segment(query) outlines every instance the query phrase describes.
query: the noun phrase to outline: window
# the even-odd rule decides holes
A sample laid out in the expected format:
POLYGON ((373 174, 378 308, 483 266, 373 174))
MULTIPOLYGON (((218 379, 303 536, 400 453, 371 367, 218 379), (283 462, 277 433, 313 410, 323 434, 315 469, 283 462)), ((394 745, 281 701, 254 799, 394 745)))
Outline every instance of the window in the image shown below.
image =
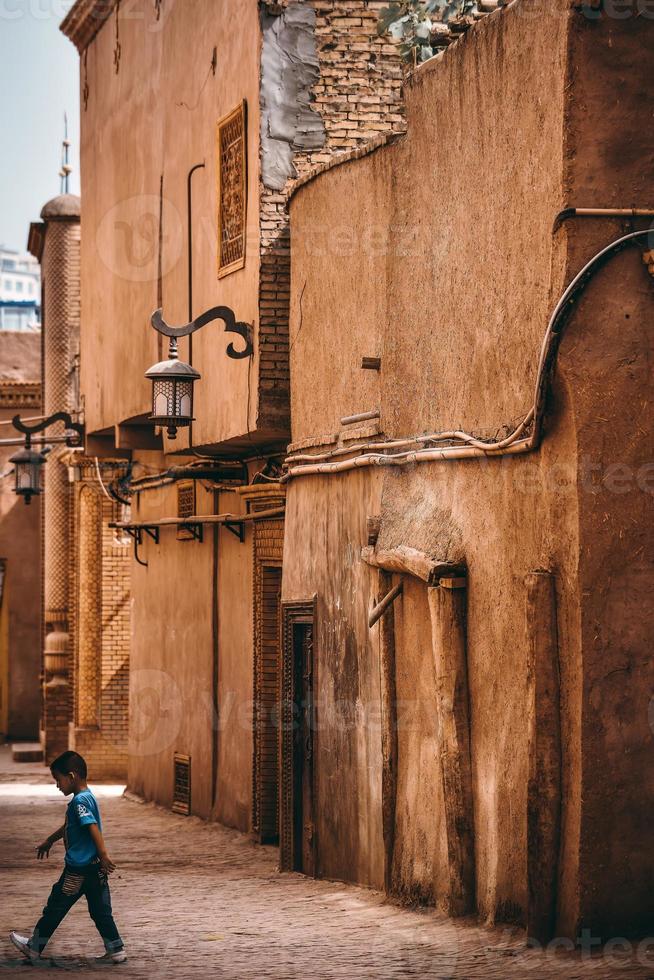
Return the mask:
POLYGON ((245 258, 247 188, 246 125, 246 101, 218 123, 217 133, 218 211, 218 276, 222 277, 244 266, 245 258))
POLYGON ((19 293, 23 293, 24 288, 24 284, 21 280, 17 280, 15 285, 16 287, 16 292, 19 293))

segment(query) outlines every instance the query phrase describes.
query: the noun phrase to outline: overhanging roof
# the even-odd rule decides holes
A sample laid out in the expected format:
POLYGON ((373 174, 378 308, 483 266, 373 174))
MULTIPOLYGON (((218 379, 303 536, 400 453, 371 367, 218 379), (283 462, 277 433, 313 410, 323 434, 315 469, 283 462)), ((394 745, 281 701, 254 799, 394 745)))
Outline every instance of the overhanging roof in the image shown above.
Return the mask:
POLYGON ((78 51, 82 53, 98 32, 112 12, 118 0, 77 0, 61 24, 60 29, 75 45, 78 51))

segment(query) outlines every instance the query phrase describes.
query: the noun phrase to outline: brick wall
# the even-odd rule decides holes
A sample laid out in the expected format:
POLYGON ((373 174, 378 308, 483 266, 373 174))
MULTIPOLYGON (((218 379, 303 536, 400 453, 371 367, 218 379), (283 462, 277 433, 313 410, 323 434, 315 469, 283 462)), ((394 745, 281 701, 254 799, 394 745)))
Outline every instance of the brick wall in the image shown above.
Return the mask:
MULTIPOLYGON (((380 135, 405 132, 405 119, 402 89, 403 69, 397 46, 386 37, 377 37, 377 23, 380 9, 388 4, 380 0, 305 0, 316 12, 316 35, 320 77, 313 90, 315 101, 312 106, 321 114, 326 130, 325 146, 316 151, 296 154, 294 164, 300 178, 317 166, 330 162, 336 154, 363 146, 380 135)), ((260 384, 267 413, 259 423, 288 425, 289 386, 288 333, 290 293, 290 235, 285 193, 268 189, 261 185, 260 258, 261 266, 259 308, 260 384)), ((279 13, 288 6, 288 0, 281 3, 264 3, 269 14, 279 13)))
MULTIPOLYGON (((86 758, 92 779, 126 777, 127 767, 130 629, 131 545, 118 539, 109 524, 119 518, 119 506, 106 498, 98 484, 94 461, 78 458, 76 464, 74 544, 71 560, 73 606, 71 620, 74 649, 74 722, 70 730, 70 746, 86 758), (101 525, 98 529, 98 563, 96 585, 90 591, 85 577, 84 596, 80 596, 80 549, 81 521, 86 516, 80 512, 82 492, 98 494, 99 505, 94 512, 101 525), (88 640, 80 634, 80 600, 89 601, 92 592, 95 598, 98 629, 95 671, 80 671, 80 645, 88 640), (93 724, 82 724, 81 708, 93 704, 93 724)), ((102 463, 103 480, 112 480, 118 471, 115 463, 102 463)), ((91 511, 85 509, 87 519, 91 511)))

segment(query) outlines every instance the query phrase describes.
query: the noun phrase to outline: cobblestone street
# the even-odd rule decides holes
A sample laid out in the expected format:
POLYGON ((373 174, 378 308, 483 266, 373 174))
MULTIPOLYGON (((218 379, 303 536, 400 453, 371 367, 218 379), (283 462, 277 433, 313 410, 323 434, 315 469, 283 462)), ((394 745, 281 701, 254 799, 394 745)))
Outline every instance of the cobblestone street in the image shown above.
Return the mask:
POLYGON ((546 953, 527 949, 521 934, 450 922, 431 911, 410 911, 388 904, 380 894, 332 882, 309 880, 293 874, 278 875, 275 849, 259 847, 237 833, 123 798, 122 787, 97 787, 111 856, 118 866, 112 880, 115 915, 129 953, 128 963, 117 967, 97 967, 91 959, 103 952, 82 900, 65 921, 49 947, 50 960, 32 967, 23 960, 8 941, 9 930, 29 931, 40 912, 64 855, 59 843, 48 861, 36 862, 33 848, 62 822, 64 803, 44 770, 36 765, 10 766, 6 748, 0 752, 0 861, 2 880, 0 974, 25 977, 34 970, 44 977, 67 971, 83 975, 114 968, 124 977, 183 977, 206 976, 244 980, 264 978, 462 978, 549 977, 654 978, 654 950, 583 959, 581 953, 546 953))

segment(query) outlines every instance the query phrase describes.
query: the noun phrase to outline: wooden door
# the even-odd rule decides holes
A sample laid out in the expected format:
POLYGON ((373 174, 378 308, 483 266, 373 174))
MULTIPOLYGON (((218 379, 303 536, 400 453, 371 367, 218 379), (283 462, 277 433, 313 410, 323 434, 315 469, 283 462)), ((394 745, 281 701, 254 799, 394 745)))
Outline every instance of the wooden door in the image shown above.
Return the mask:
POLYGON ((315 877, 314 837, 313 758, 313 623, 295 623, 293 631, 294 685, 294 701, 293 712, 295 720, 293 735, 293 828, 294 870, 315 877))
POLYGON ((315 877, 317 873, 316 857, 317 849, 315 818, 315 766, 316 734, 314 701, 315 627, 314 603, 283 603, 283 652, 281 704, 281 795, 280 818, 280 863, 282 870, 293 870, 315 877))

